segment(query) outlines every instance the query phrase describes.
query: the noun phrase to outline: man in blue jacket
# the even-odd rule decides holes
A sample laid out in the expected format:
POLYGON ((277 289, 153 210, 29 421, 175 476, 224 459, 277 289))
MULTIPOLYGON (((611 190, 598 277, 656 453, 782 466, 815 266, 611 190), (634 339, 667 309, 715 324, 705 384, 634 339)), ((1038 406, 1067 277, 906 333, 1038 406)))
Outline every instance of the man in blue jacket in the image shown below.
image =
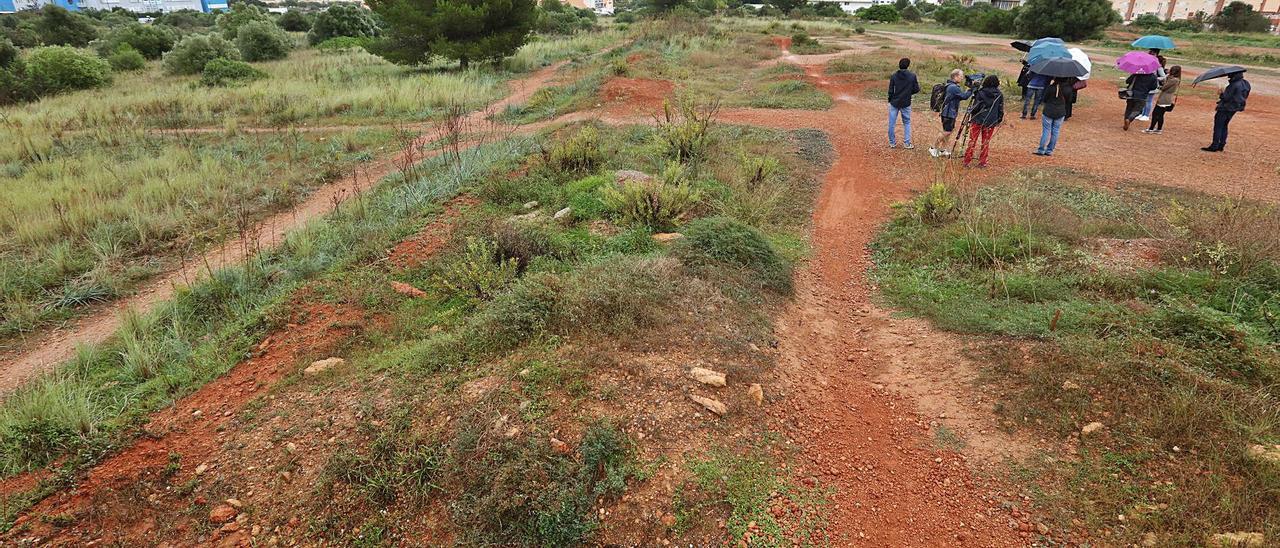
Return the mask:
POLYGON ((1236 113, 1245 110, 1246 102, 1251 89, 1249 82, 1243 78, 1243 73, 1235 73, 1228 76, 1229 84, 1221 93, 1217 104, 1214 121, 1213 139, 1211 145, 1200 150, 1211 152, 1219 152, 1224 150, 1228 136, 1228 125, 1236 113))
POLYGON ((969 99, 972 95, 972 91, 967 91, 959 85, 964 81, 964 74, 962 70, 956 69, 951 72, 950 81, 947 86, 940 113, 942 124, 942 131, 929 151, 931 156, 950 156, 950 147, 949 142, 952 138, 961 101, 969 99))
POLYGON ((889 114, 888 129, 889 148, 896 148, 896 142, 895 130, 897 117, 901 116, 904 130, 904 149, 910 149, 914 148, 912 141, 911 110, 912 96, 921 91, 916 75, 908 70, 910 63, 910 58, 902 58, 899 62, 899 70, 890 76, 888 91, 889 114))

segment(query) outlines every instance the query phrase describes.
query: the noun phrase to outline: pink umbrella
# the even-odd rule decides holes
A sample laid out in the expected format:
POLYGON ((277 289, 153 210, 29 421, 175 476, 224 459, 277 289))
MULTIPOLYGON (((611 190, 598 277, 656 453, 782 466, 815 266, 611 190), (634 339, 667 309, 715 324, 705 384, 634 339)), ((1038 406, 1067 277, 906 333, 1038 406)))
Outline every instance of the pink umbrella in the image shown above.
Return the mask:
POLYGON ((1133 74, 1149 74, 1156 73, 1160 66, 1159 60, 1154 56, 1146 52, 1132 51, 1126 53, 1117 59, 1116 66, 1121 70, 1133 74))

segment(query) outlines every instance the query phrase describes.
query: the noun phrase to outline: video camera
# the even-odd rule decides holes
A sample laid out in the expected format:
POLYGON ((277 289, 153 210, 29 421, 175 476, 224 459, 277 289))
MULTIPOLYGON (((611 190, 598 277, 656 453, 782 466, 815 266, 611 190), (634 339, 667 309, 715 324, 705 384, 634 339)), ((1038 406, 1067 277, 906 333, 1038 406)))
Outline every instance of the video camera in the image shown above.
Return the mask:
POLYGON ((976 90, 980 88, 984 79, 985 79, 986 75, 982 73, 966 74, 965 81, 966 79, 966 84, 971 91, 976 90))

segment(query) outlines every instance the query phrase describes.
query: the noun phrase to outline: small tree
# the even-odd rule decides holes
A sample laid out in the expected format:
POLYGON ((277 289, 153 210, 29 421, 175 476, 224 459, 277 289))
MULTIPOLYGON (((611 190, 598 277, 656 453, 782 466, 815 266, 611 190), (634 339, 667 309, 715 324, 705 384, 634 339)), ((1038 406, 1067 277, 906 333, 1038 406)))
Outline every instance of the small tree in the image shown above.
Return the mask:
POLYGON ((236 47, 244 61, 253 62, 282 59, 286 57, 293 46, 293 39, 285 31, 274 24, 262 21, 253 21, 241 26, 237 33, 236 40, 236 47))
POLYGON ((1138 28, 1146 30, 1155 30, 1164 28, 1164 22, 1158 15, 1147 13, 1138 16, 1132 20, 1131 25, 1138 28))
POLYGON ((807 4, 807 0, 768 0, 767 4, 776 8, 784 14, 789 14, 794 10, 803 7, 807 4))
POLYGON ((919 10, 914 6, 909 5, 901 10, 900 14, 903 20, 914 22, 918 22, 922 20, 922 15, 919 10))
POLYGON ((192 35, 185 38, 176 45, 173 50, 164 55, 163 62, 166 71, 172 74, 195 74, 200 73, 209 61, 220 58, 224 59, 239 60, 239 53, 232 43, 215 34, 207 35, 192 35))
POLYGON ((19 51, 15 45, 11 41, 6 38, 0 38, 0 69, 8 68, 14 61, 18 59, 19 51))
POLYGON ((234 40, 239 29, 246 24, 253 22, 266 22, 274 25, 269 14, 257 6, 243 2, 231 3, 231 10, 218 16, 216 26, 218 30, 226 40, 234 40))
POLYGON ((118 72, 140 70, 145 67, 146 60, 140 52, 128 44, 121 44, 118 49, 110 54, 106 58, 112 69, 118 72))
POLYGON ((282 29, 292 32, 304 32, 310 30, 312 23, 312 19, 299 10, 294 9, 290 9, 279 17, 277 23, 282 29))
POLYGON ((371 12, 358 6, 349 4, 335 4, 316 16, 308 35, 308 43, 315 45, 335 37, 372 38, 379 35, 379 27, 371 12))
POLYGON ((1226 32, 1268 32, 1270 28, 1270 21, 1260 13, 1256 12, 1252 5, 1238 1, 1233 1, 1211 20, 1214 30, 1226 32))
POLYGON ((884 22, 896 22, 901 19, 901 15, 895 6, 887 4, 883 4, 861 9, 857 13, 858 17, 864 20, 870 20, 884 22))
POLYGON ((1016 20, 1015 26, 1018 34, 1025 38, 1036 38, 1048 36, 1058 37, 1068 41, 1075 41, 1101 36, 1102 31, 1109 26, 1121 22, 1121 17, 1112 6, 1110 0, 1028 0, 1016 20))
POLYGON ((374 43, 371 48, 376 53, 393 62, 404 64, 420 64, 436 56, 458 60, 462 68, 468 68, 470 61, 495 61, 512 54, 524 44, 533 26, 536 13, 534 0, 369 0, 370 7, 389 24, 384 38, 374 43))
POLYGON ((49 46, 34 49, 26 58, 27 70, 32 86, 38 95, 46 95, 104 86, 111 82, 111 68, 107 61, 78 49, 65 46, 49 46))
POLYGON ((44 44, 49 45, 63 45, 77 47, 84 47, 97 37, 97 32, 90 19, 82 15, 74 13, 53 4, 47 4, 42 8, 40 17, 35 23, 35 29, 44 44))
POLYGON ((101 56, 106 57, 118 51, 123 45, 127 45, 147 59, 158 59, 166 52, 172 49, 179 37, 178 32, 172 28, 161 25, 145 25, 137 23, 133 23, 114 29, 104 38, 95 43, 95 48, 101 56))

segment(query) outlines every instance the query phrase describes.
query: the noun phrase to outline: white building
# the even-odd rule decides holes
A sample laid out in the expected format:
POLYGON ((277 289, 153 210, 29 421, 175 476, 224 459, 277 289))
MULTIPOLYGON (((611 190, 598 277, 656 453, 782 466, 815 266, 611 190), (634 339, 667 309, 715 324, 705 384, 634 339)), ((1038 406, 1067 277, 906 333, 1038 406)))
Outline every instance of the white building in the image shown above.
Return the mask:
POLYGON ((118 8, 140 13, 167 12, 190 10, 206 12, 224 10, 228 8, 227 0, 0 0, 0 13, 11 13, 17 11, 42 8, 45 4, 53 4, 72 11, 78 11, 83 9, 110 10, 118 8))

